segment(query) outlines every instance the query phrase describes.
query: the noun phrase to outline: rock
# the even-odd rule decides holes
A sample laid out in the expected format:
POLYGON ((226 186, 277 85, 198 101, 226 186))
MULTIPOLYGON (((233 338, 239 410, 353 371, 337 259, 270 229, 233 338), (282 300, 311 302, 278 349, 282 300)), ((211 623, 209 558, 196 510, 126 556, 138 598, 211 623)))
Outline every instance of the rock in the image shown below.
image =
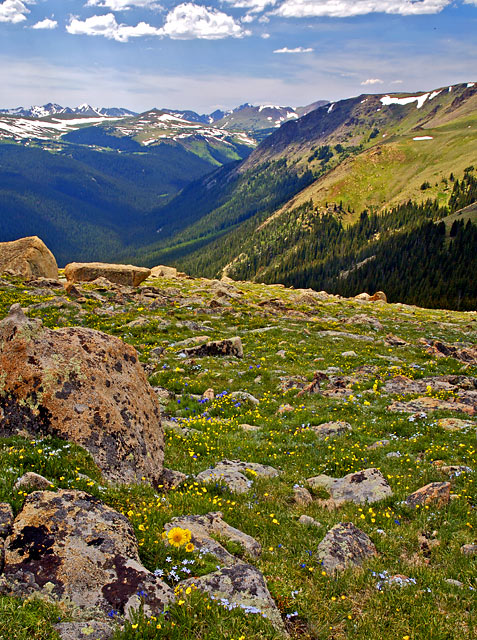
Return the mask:
POLYGON ((466 363, 475 365, 477 362, 477 348, 473 347, 463 348, 458 347, 441 342, 437 340, 430 340, 430 341, 423 339, 422 342, 427 345, 426 353, 440 357, 451 357, 466 363))
POLYGON ((454 418, 442 418, 437 421, 438 426, 449 431, 459 431, 466 428, 474 426, 473 422, 469 420, 465 420, 454 418))
POLYGON ((428 484, 414 492, 406 498, 406 503, 411 506, 422 506, 435 503, 438 508, 445 505, 450 501, 450 488, 451 486, 449 482, 434 482, 428 484))
POLYGON ((178 277, 178 272, 176 268, 162 265, 157 266, 152 268, 150 276, 155 278, 159 277, 174 278, 178 277))
POLYGON ((252 537, 231 526, 223 520, 223 514, 220 512, 211 512, 204 515, 180 516, 175 518, 164 526, 165 530, 168 531, 174 527, 178 527, 190 530, 192 535, 191 540, 198 551, 206 549, 226 565, 230 566, 238 561, 236 557, 231 554, 211 536, 215 536, 229 540, 239 544, 246 553, 254 558, 258 558, 262 551, 260 543, 252 537))
POLYGON ((378 291, 369 298, 369 302, 374 302, 379 301, 388 303, 387 302, 387 297, 385 293, 381 291, 378 291))
POLYGON ((200 482, 209 483, 211 482, 222 483, 228 486, 231 491, 239 493, 245 493, 249 491, 252 485, 252 481, 247 478, 244 474, 246 472, 266 477, 275 477, 280 473, 272 467, 255 463, 243 462, 239 460, 230 461, 228 460, 223 460, 214 467, 201 472, 195 478, 200 482))
POLYGON ((0 539, 5 538, 10 535, 14 519, 13 511, 11 505, 8 503, 0 503, 0 539))
POLYGON ((159 485, 162 485, 166 490, 170 490, 175 488, 181 484, 187 479, 187 475, 179 471, 171 469, 164 467, 161 475, 159 479, 159 485))
POLYGON ((331 330, 324 330, 320 331, 317 331, 315 335, 320 336, 347 339, 359 341, 364 342, 374 342, 375 338, 370 336, 341 331, 331 330))
POLYGON ((404 346, 408 344, 405 340, 401 338, 390 333, 386 335, 385 339, 385 343, 390 346, 404 346))
POLYGON ((0 274, 8 274, 20 277, 29 280, 35 279, 41 277, 58 280, 58 267, 54 256, 41 239, 36 236, 31 236, 8 242, 0 242, 0 274))
POLYGON ((260 402, 256 397, 249 393, 244 391, 235 391, 231 393, 230 392, 230 397, 236 399, 247 401, 257 406, 260 402))
POLYGON ((400 452, 397 452, 393 451, 386 454, 386 458, 400 458, 401 456, 400 452))
POLYGON ((357 314, 351 317, 347 321, 346 319, 346 324, 358 324, 367 325, 372 328, 379 331, 383 330, 383 326, 377 318, 363 314, 357 314))
POLYGON ((340 523, 331 528, 317 547, 316 558, 326 572, 330 574, 343 571, 352 567, 361 566, 366 559, 377 555, 376 549, 369 536, 359 529, 351 522, 340 523))
POLYGON ((212 388, 208 388, 202 395, 202 399, 209 401, 213 400, 215 396, 214 390, 212 388))
POLYGON ((462 554, 468 556, 472 556, 477 555, 477 544, 471 544, 465 544, 461 546, 460 550, 462 554))
POLYGON ((310 427, 319 437, 320 439, 324 439, 328 437, 336 437, 345 433, 352 430, 352 426, 349 423, 341 421, 333 421, 329 422, 323 423, 322 424, 310 427))
POLYGON ((366 448, 369 450, 375 450, 382 447, 388 446, 390 442, 391 441, 387 439, 384 439, 377 441, 366 448))
POLYGON ((295 503, 302 506, 305 506, 313 502, 313 498, 309 491, 304 487, 298 486, 293 487, 293 498, 295 503))
POLYGON ((451 477, 457 477, 465 473, 472 473, 472 468, 462 465, 443 465, 439 467, 439 471, 451 477))
POLYGON ((109 640, 112 636, 114 632, 113 628, 109 623, 92 620, 81 622, 68 622, 60 623, 53 625, 61 640, 109 640))
POLYGON ((424 396, 406 402, 396 401, 386 408, 393 412, 400 412, 417 413, 440 410, 457 411, 463 412, 473 416, 477 411, 476 405, 472 405, 461 402, 457 399, 452 397, 446 400, 442 400, 438 398, 424 396))
POLYGON ((0 324, 0 369, 3 373, 0 397, 0 437, 6 437, 24 430, 33 437, 52 435, 77 443, 88 450, 107 478, 113 481, 132 482, 144 479, 154 483, 161 474, 163 459, 163 436, 160 420, 160 404, 143 371, 134 348, 115 337, 91 329, 74 327, 51 330, 43 326, 40 320, 29 320, 18 305, 13 305, 8 316, 0 324))
POLYGON ((280 614, 271 596, 262 573, 252 565, 240 562, 232 566, 223 568, 213 573, 197 578, 193 578, 180 583, 183 588, 194 585, 203 592, 207 593, 215 600, 219 601, 228 608, 240 608, 247 612, 263 614, 279 631, 284 631, 284 625, 280 614))
POLYGON ((59 598, 68 598, 76 607, 90 609, 96 607, 105 613, 114 610, 126 615, 137 603, 137 591, 144 591, 148 594, 147 605, 149 611, 160 612, 173 598, 172 590, 141 565, 132 527, 127 518, 106 505, 100 500, 80 491, 72 490, 60 490, 56 492, 35 492, 27 497, 21 511, 14 522, 12 532, 5 544, 5 564, 1 590, 24 598, 41 590, 50 582, 52 594, 59 598))
POLYGON ((243 347, 240 337, 234 337, 234 338, 208 342, 202 345, 185 349, 183 351, 187 357, 223 356, 234 356, 238 358, 243 358, 243 347))
POLYGON ((453 579, 446 579, 443 581, 452 586, 454 586, 459 588, 463 587, 463 583, 461 581, 453 579))
POLYGON ((356 357, 359 355, 354 351, 344 351, 346 352, 342 352, 341 355, 343 357, 356 357))
POLYGON ((357 300, 366 301, 370 301, 371 295, 365 292, 359 294, 354 297, 357 300))
POLYGON ((277 411, 278 416, 279 415, 282 415, 286 413, 289 413, 294 411, 294 407, 287 403, 288 404, 280 405, 280 406, 277 411))
POLYGON ((33 488, 39 490, 45 490, 53 488, 53 484, 47 479, 41 475, 33 472, 27 472, 17 480, 13 488, 14 492, 25 488, 33 488))
POLYGON ((326 475, 322 475, 308 479, 308 483, 314 488, 323 488, 329 492, 336 507, 348 502, 352 502, 357 504, 370 503, 374 503, 392 495, 392 490, 383 475, 378 469, 371 468, 358 472, 348 474, 342 478, 336 479, 326 475))
POLYGON ((103 277, 113 283, 134 287, 136 287, 147 278, 151 275, 151 270, 146 268, 138 267, 132 265, 110 264, 98 262, 86 263, 77 263, 73 262, 65 266, 65 276, 69 282, 89 282, 94 280, 99 277, 103 277))
POLYGON ((251 432, 260 430, 260 427, 253 425, 251 425, 244 423, 240 424, 239 427, 245 431, 251 432))
POLYGON ((320 527, 322 526, 320 522, 317 521, 311 517, 307 515, 304 514, 299 517, 298 522, 301 524, 309 526, 320 527))

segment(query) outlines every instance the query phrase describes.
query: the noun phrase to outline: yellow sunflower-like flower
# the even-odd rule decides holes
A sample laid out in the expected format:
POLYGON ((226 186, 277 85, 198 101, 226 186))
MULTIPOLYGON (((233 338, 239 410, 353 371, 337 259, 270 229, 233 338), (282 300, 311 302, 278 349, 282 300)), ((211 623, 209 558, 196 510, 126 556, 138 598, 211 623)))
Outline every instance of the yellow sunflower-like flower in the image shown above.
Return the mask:
POLYGON ((186 544, 185 550, 188 552, 190 552, 194 551, 194 544, 192 542, 188 542, 190 543, 186 544))
POLYGON ((167 536, 169 544, 176 547, 180 547, 189 543, 191 539, 191 532, 187 529, 183 529, 179 527, 174 527, 168 531, 167 536))

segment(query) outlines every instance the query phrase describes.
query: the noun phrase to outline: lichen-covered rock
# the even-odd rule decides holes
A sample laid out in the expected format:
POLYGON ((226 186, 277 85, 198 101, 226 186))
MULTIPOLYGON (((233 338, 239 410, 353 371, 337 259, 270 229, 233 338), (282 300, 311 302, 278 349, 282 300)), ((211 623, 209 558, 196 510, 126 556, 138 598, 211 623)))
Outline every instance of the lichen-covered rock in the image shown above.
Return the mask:
POLYGON ((29 320, 18 305, 13 305, 8 316, 0 324, 0 436, 4 437, 23 431, 34 437, 50 434, 76 443, 88 449, 107 478, 116 481, 132 482, 143 478, 154 483, 161 474, 163 459, 163 436, 160 421, 160 405, 144 374, 135 349, 114 337, 92 329, 73 327, 51 330, 43 326, 40 320, 29 320))
POLYGON ((180 485, 187 479, 187 475, 179 471, 167 468, 164 467, 161 475, 158 481, 160 486, 166 490, 170 490, 180 485))
POLYGON ((303 514, 299 517, 298 522, 301 524, 308 526, 313 526, 318 528, 322 526, 320 522, 317 521, 313 518, 312 517, 305 514, 303 514))
POLYGON ((234 338, 208 342, 202 345, 183 349, 183 353, 190 357, 221 356, 234 356, 238 358, 243 358, 243 347, 240 337, 232 337, 234 338))
POLYGON ((5 542, 5 563, 1 591, 25 597, 42 589, 48 584, 52 594, 60 598, 68 598, 75 605, 81 608, 98 608, 106 613, 112 610, 127 614, 131 607, 137 606, 137 592, 144 591, 147 595, 147 605, 151 611, 162 611, 164 606, 173 599, 172 590, 141 565, 132 527, 126 517, 107 506, 100 500, 80 491, 72 490, 61 490, 56 493, 47 491, 31 493, 26 499, 22 509, 14 522, 12 532, 5 542))
POLYGON ((380 471, 374 468, 365 469, 365 470, 349 474, 341 478, 336 479, 326 475, 321 475, 308 479, 308 483, 314 488, 323 488, 329 492, 336 507, 346 502, 353 502, 358 504, 369 503, 374 503, 392 495, 392 491, 388 483, 380 471))
POLYGON ((0 503, 0 539, 5 538, 11 533, 11 531, 14 519, 13 511, 11 505, 8 503, 0 503))
POLYGON ((271 466, 237 460, 230 460, 224 459, 212 468, 203 471, 196 475, 196 479, 201 482, 207 483, 214 482, 227 485, 230 490, 239 493, 245 493, 249 491, 253 482, 244 475, 245 471, 255 475, 266 477, 275 477, 280 474, 276 469, 271 466))
POLYGON ((310 427, 317 435, 319 438, 323 439, 329 437, 333 438, 352 430, 352 427, 349 423, 341 421, 332 421, 330 422, 322 423, 322 424, 310 427))
POLYGON ((231 526, 223 520, 223 514, 220 512, 211 512, 204 515, 178 516, 164 526, 165 530, 168 531, 174 527, 178 527, 190 530, 192 535, 191 540, 196 549, 204 551, 206 549, 212 554, 216 556, 225 565, 229 566, 237 562, 237 558, 230 553, 212 537, 212 535, 229 540, 239 544, 246 553, 255 558, 259 557, 261 553, 261 546, 259 542, 252 537, 231 526))
POLYGON ((451 486, 449 482, 434 482, 428 484, 409 495, 406 500, 406 503, 411 506, 424 506, 432 503, 439 507, 447 504, 450 499, 450 488, 451 486))
POLYGON ((477 397, 473 404, 468 404, 461 401, 457 398, 452 397, 447 400, 426 396, 407 401, 396 401, 386 408, 393 412, 401 412, 416 413, 440 410, 453 411, 458 411, 466 413, 472 416, 477 413, 477 397))
POLYGON ((257 568, 249 564, 238 562, 232 566, 223 568, 210 574, 197 578, 188 579, 180 584, 183 588, 193 585, 213 598, 228 608, 240 608, 249 613, 261 614, 268 619, 277 629, 284 631, 283 621, 267 587, 264 577, 257 568))
POLYGON ((13 488, 15 492, 16 491, 26 488, 33 488, 39 490, 45 490, 53 488, 52 483, 48 479, 41 475, 34 472, 27 472, 20 477, 16 482, 13 488))
POLYGON ((371 302, 375 302, 379 301, 383 302, 387 302, 387 297, 385 293, 381 291, 378 291, 369 298, 370 303, 371 302))
POLYGON ((115 631, 112 625, 105 622, 90 620, 91 621, 77 622, 64 622, 56 624, 55 628, 61 640, 109 640, 115 631))
POLYGON ((299 486, 295 486, 293 489, 293 499, 296 504, 303 506, 305 506, 312 503, 313 498, 309 491, 305 487, 299 486))
POLYGON ((469 420, 464 420, 456 418, 442 418, 437 421, 438 426, 446 430, 451 431, 459 431, 475 425, 476 424, 469 420))
POLYGON ((8 273, 25 279, 30 280, 42 277, 58 280, 58 267, 54 256, 41 239, 36 236, 32 236, 13 241, 0 243, 0 274, 8 273))
POLYGON ((331 573, 339 572, 351 567, 360 566, 366 559, 378 554, 376 549, 369 536, 359 529, 351 522, 340 523, 331 528, 318 546, 316 554, 316 559, 323 567, 326 572, 331 573))
POLYGON ((477 544, 469 543, 470 544, 465 544, 461 546, 460 550, 462 554, 468 556, 472 556, 477 555, 477 544))
POLYGON ((89 282, 102 277, 113 283, 129 286, 136 287, 147 278, 150 276, 152 270, 132 265, 114 264, 110 264, 98 262, 86 263, 79 263, 73 262, 65 266, 65 276, 69 282, 89 282))

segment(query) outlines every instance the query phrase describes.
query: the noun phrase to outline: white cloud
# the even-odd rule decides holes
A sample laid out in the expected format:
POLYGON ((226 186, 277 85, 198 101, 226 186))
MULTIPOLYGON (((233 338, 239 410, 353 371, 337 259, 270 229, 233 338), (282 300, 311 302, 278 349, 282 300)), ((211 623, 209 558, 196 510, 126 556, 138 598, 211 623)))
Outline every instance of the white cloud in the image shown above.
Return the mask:
POLYGON ((26 20, 25 14, 30 13, 29 9, 25 5, 27 1, 15 0, 6 0, 0 4, 0 22, 18 23, 26 20))
POLYGON ((248 9, 252 12, 261 12, 269 6, 274 6, 277 2, 277 0, 224 0, 236 8, 243 8, 248 9))
POLYGON ((370 78, 363 81, 362 80, 361 85, 365 85, 364 86, 368 85, 383 84, 383 80, 382 80, 378 78, 370 78))
POLYGON ((74 35, 102 36, 108 39, 112 39, 121 42, 127 42, 129 38, 160 35, 160 30, 144 22, 140 22, 135 26, 130 26, 123 24, 118 24, 113 13, 103 15, 95 15, 82 21, 75 17, 71 18, 69 23, 66 28, 67 32, 74 35))
POLYGON ((270 38, 270 34, 268 33, 262 33, 260 37, 263 39, 268 39, 270 38))
POLYGON ((477 0, 464 0, 464 4, 472 4, 477 6, 477 0))
POLYGON ((113 11, 118 11, 127 10, 133 7, 156 9, 158 8, 162 8, 160 4, 155 0, 89 0, 85 6, 96 6, 110 9, 113 11))
POLYGON ((44 29, 49 30, 54 29, 58 26, 58 22, 56 20, 48 19, 50 18, 46 18, 43 20, 38 22, 30 27, 33 29, 44 29))
POLYGON ((283 48, 274 50, 273 53, 277 54, 292 53, 290 54, 305 53, 309 53, 313 51, 313 50, 314 49, 310 48, 299 47, 291 49, 286 47, 283 48))
POLYGON ((220 39, 230 37, 240 38, 246 35, 250 35, 250 32, 245 30, 230 16, 220 11, 191 3, 182 3, 170 11, 166 18, 166 22, 160 30, 161 34, 174 39, 220 39))
POLYGON ((283 17, 327 17, 344 18, 373 13, 381 13, 405 15, 433 14, 438 13, 450 4, 453 0, 285 0, 273 13, 283 17))
POLYGON ((403 84, 403 81, 401 80, 395 80, 390 83, 392 84, 403 84))

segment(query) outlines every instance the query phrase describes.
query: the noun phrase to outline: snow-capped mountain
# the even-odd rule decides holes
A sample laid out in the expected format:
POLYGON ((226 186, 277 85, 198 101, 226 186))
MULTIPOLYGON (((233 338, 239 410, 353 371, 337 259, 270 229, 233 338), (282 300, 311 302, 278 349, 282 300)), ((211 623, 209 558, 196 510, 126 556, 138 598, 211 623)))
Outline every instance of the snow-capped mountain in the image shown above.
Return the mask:
POLYGON ((129 109, 113 107, 114 108, 93 107, 86 103, 75 107, 64 107, 56 103, 48 103, 44 105, 35 105, 27 108, 21 107, 6 109, 0 109, 0 114, 31 118, 45 118, 54 115, 72 115, 93 116, 116 117, 132 116, 137 114, 129 109))

